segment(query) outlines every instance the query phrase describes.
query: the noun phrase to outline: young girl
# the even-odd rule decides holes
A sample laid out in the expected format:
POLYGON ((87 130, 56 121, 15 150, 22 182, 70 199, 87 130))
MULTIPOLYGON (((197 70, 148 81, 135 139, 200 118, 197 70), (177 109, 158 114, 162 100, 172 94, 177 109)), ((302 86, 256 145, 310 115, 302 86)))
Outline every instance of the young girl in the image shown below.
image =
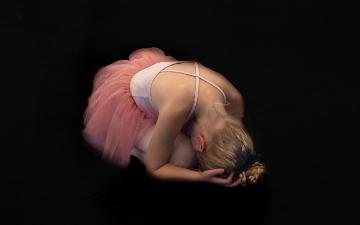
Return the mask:
POLYGON ((93 91, 88 100, 88 105, 84 115, 84 125, 83 136, 92 146, 101 151, 104 159, 114 161, 120 166, 124 168, 128 166, 132 155, 138 158, 145 166, 147 173, 154 178, 168 180, 208 182, 229 187, 238 185, 257 184, 265 174, 266 170, 264 164, 259 161, 254 150, 254 145, 242 122, 244 111, 243 96, 225 77, 196 61, 178 61, 173 57, 165 54, 161 49, 154 47, 137 49, 129 55, 129 60, 119 60, 99 69, 94 77, 93 91))

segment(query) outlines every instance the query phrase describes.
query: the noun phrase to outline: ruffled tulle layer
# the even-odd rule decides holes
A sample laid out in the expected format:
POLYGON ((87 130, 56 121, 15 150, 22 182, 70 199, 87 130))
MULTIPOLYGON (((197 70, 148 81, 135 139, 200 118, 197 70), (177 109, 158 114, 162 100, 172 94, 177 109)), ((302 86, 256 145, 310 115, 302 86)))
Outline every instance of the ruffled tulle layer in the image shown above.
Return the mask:
POLYGON ((154 118, 147 116, 136 104, 130 92, 130 82, 132 77, 138 72, 158 62, 169 61, 176 61, 174 57, 165 55, 164 51, 155 47, 143 48, 133 51, 129 56, 129 60, 119 60, 100 68, 94 76, 92 93, 87 101, 88 105, 83 115, 85 128, 82 131, 83 138, 96 149, 102 152, 103 159, 109 160, 118 164, 122 167, 127 167, 130 162, 130 155, 131 151, 138 139, 147 128, 155 123, 154 118))

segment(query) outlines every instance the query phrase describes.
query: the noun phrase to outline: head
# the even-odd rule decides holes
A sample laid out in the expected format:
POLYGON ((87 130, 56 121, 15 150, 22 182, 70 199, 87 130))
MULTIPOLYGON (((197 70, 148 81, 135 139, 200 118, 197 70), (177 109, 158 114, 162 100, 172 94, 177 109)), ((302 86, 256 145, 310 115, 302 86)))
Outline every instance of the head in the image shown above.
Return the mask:
POLYGON ((224 108, 224 104, 220 103, 221 104, 215 104, 194 123, 191 135, 191 141, 197 157, 200 171, 219 168, 224 168, 224 172, 221 177, 226 177, 233 171, 235 172, 234 177, 242 180, 242 185, 251 184, 258 184, 262 179, 266 172, 265 165, 257 159, 253 142, 242 121, 235 116, 227 113, 224 108))

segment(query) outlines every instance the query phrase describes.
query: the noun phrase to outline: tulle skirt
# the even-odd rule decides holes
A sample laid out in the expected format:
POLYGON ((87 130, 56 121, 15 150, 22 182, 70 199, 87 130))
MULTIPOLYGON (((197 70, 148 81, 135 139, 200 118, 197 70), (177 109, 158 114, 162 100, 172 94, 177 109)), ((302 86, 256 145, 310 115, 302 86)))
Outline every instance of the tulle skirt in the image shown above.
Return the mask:
POLYGON ((133 51, 129 56, 129 60, 119 60, 100 68, 94 76, 92 93, 87 100, 87 107, 83 115, 85 128, 82 131, 83 138, 93 147, 102 153, 102 158, 116 163, 122 167, 126 167, 130 164, 131 151, 135 144, 143 134, 148 127, 156 123, 155 118, 145 114, 137 105, 130 93, 130 82, 132 77, 138 72, 158 62, 169 61, 176 61, 174 57, 166 55, 160 48, 153 47, 143 48, 133 51))

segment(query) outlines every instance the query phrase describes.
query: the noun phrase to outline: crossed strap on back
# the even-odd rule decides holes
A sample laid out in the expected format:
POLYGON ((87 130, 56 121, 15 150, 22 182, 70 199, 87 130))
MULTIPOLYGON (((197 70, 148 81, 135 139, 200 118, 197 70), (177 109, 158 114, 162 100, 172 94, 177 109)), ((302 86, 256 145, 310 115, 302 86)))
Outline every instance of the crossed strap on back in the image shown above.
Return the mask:
POLYGON ((198 63, 196 62, 194 62, 195 66, 195 74, 187 72, 177 70, 167 69, 162 70, 162 71, 175 72, 184 74, 194 76, 196 80, 195 87, 195 95, 194 102, 192 106, 192 108, 186 120, 188 120, 192 114, 195 109, 197 103, 199 92, 199 83, 200 79, 201 79, 207 82, 216 88, 221 92, 224 97, 225 101, 225 105, 227 103, 226 96, 219 86, 212 82, 200 76, 199 71, 198 63))

